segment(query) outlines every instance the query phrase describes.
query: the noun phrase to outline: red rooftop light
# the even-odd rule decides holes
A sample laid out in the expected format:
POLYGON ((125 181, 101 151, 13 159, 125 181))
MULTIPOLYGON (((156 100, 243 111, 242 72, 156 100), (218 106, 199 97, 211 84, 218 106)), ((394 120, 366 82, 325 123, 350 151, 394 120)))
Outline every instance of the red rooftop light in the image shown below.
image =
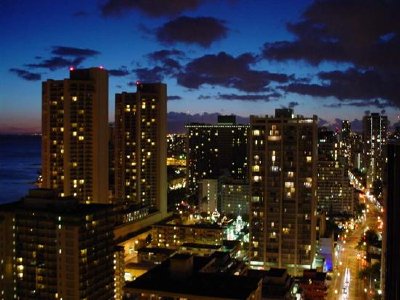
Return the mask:
POLYGON ((74 67, 72 66, 70 67, 69 68, 70 71, 74 71, 74 67))

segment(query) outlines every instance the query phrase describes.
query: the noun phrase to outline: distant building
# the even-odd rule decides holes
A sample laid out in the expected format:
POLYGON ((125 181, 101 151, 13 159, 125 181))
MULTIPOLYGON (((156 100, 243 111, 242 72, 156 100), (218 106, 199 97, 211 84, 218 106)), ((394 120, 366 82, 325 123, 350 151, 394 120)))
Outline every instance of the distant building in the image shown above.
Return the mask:
POLYGON ((350 184, 347 167, 348 163, 347 159, 343 156, 343 150, 340 146, 337 134, 324 127, 318 129, 318 161, 317 165, 318 171, 318 184, 317 188, 318 208, 328 214, 332 215, 342 213, 352 214, 354 211, 353 188, 350 184))
POLYGON ((114 293, 114 285, 121 281, 115 277, 118 268, 114 263, 116 251, 114 247, 113 232, 114 218, 112 206, 103 204, 79 204, 75 198, 58 198, 53 190, 37 189, 29 192, 28 196, 17 202, 0 206, 0 231, 6 233, 2 238, 0 250, 1 271, 0 290, 3 298, 8 299, 16 298, 21 299, 114 299, 122 299, 114 293))
POLYGON ((55 189, 60 196, 73 196, 85 203, 109 203, 108 178, 108 88, 108 76, 107 71, 101 68, 91 68, 89 69, 70 69, 70 78, 62 80, 48 80, 42 83, 42 169, 43 183, 42 187, 55 189))
POLYGON ((237 215, 238 216, 249 215, 249 202, 250 194, 249 185, 232 181, 233 182, 225 182, 221 184, 221 188, 220 192, 221 196, 221 213, 237 215))
POLYGON ((382 288, 384 296, 384 299, 400 299, 400 278, 399 274, 400 264, 400 259, 399 255, 400 251, 400 237, 398 231, 400 227, 400 184, 400 141, 390 141, 388 147, 387 178, 387 188, 384 207, 385 211, 382 254, 382 288))
POLYGON ((115 125, 115 177, 116 197, 118 202, 131 204, 139 208, 145 208, 158 211, 166 214, 167 197, 166 148, 166 134, 167 88, 165 84, 159 83, 148 84, 138 83, 136 93, 124 93, 116 94, 115 125))
POLYGON ((387 140, 388 126, 389 125, 387 116, 384 116, 378 113, 371 113, 370 115, 364 116, 363 121, 364 164, 367 170, 367 188, 370 189, 374 188, 373 183, 377 181, 382 181, 382 177, 385 166, 386 155, 384 148, 386 144, 387 140))
POLYGON ((249 269, 247 272, 247 276, 254 278, 262 278, 262 300, 289 300, 300 299, 296 297, 297 291, 295 285, 294 278, 289 275, 286 269, 271 268, 267 271, 263 270, 257 270, 249 269))
POLYGON ((215 224, 202 224, 192 221, 182 222, 180 218, 171 218, 157 223, 152 226, 152 245, 156 247, 164 247, 173 249, 177 249, 185 243, 198 243, 212 245, 222 245, 223 243, 225 226, 215 224))
POLYGON ((206 212, 211 213, 217 210, 218 194, 218 180, 216 179, 202 179, 199 184, 200 188, 199 187, 200 192, 199 199, 199 208, 201 212, 206 212))
POLYGON ((248 179, 248 168, 247 157, 248 153, 247 140, 249 126, 236 124, 236 120, 235 116, 218 116, 218 124, 203 124, 193 123, 186 125, 188 142, 187 143, 187 165, 188 171, 187 178, 187 182, 189 194, 198 196, 199 188, 199 184, 202 179, 217 179, 221 176, 227 176, 245 181, 248 179))
POLYGON ((310 268, 313 262, 315 252, 316 230, 316 220, 315 213, 316 209, 317 167, 317 115, 310 118, 299 116, 293 116, 293 109, 277 109, 274 116, 257 117, 251 115, 250 152, 249 159, 250 173, 250 246, 250 258, 252 266, 286 268, 290 274, 299 274, 304 269, 310 268))

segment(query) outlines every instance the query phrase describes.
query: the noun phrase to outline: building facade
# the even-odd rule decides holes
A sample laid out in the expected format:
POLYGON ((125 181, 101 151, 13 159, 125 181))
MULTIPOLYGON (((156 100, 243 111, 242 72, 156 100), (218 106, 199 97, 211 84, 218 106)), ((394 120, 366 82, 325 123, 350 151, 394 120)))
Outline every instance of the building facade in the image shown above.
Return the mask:
POLYGON ((257 266, 287 268, 290 274, 300 274, 303 268, 310 268, 314 258, 316 235, 316 204, 317 158, 317 115, 310 118, 293 115, 293 109, 277 109, 274 116, 256 117, 251 115, 250 150, 249 160, 250 172, 250 254, 251 264, 257 266))
POLYGON ((103 68, 77 69, 70 68, 70 78, 62 80, 48 80, 42 84, 42 165, 43 187, 55 189, 60 196, 73 196, 85 203, 109 203, 108 176, 108 74, 103 68))
POLYGON ((79 204, 76 198, 68 197, 57 198, 55 191, 44 189, 30 190, 28 196, 18 202, 0 206, 0 216, 4 220, 12 220, 12 224, 0 222, 0 226, 9 233, 9 238, 4 245, 13 256, 0 257, 1 261, 7 262, 7 267, 2 275, 11 284, 4 287, 6 298, 31 299, 113 299, 115 286, 113 225, 114 221, 113 211, 111 205, 97 204, 79 204))
POLYGON ((197 197, 199 192, 199 182, 203 179, 217 179, 222 176, 225 176, 240 180, 247 181, 248 167, 247 159, 248 153, 247 139, 249 126, 236 124, 236 120, 234 116, 219 116, 217 124, 198 124, 194 123, 186 125, 188 142, 187 143, 187 185, 189 194, 197 197))
POLYGON ((115 105, 115 185, 117 201, 132 204, 140 208, 146 208, 166 213, 167 178, 166 161, 166 139, 167 89, 166 85, 161 83, 147 84, 138 83, 136 93, 126 93, 116 94, 115 105))
POLYGON ((318 161, 317 165, 318 171, 318 184, 317 188, 318 208, 328 214, 333 215, 343 213, 350 214, 354 213, 353 188, 350 184, 348 173, 348 160, 344 154, 344 150, 339 146, 341 145, 337 134, 330 130, 324 127, 318 129, 318 161))
POLYGON ((244 184, 232 182, 221 183, 221 207, 220 209, 222 213, 235 215, 238 216, 248 215, 249 211, 249 197, 250 199, 249 184, 244 184))
POLYGON ((381 272, 382 276, 382 288, 384 295, 384 299, 400 299, 400 277, 398 271, 400 267, 400 259, 399 255, 400 251, 400 238, 398 233, 398 229, 400 226, 400 201, 400 188, 399 184, 400 176, 400 140, 395 141, 390 141, 388 145, 387 181, 387 188, 384 207, 385 211, 382 254, 382 268, 381 272))
POLYGON ((363 117, 363 133, 364 155, 364 162, 367 174, 366 184, 368 189, 374 189, 373 183, 378 181, 382 182, 382 177, 385 166, 385 162, 386 158, 385 153, 385 147, 387 139, 388 127, 388 118, 378 113, 372 113, 369 115, 363 117))

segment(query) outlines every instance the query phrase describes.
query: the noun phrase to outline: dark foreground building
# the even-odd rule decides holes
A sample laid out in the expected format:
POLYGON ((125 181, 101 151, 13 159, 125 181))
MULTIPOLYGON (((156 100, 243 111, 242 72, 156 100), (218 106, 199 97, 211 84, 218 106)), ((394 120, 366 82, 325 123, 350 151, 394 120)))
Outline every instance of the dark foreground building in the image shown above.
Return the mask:
POLYGON ((262 279, 231 275, 224 273, 219 273, 211 272, 210 267, 213 264, 212 257, 194 257, 188 254, 176 254, 176 255, 139 277, 134 281, 127 283, 125 289, 127 293, 127 299, 154 299, 159 297, 165 299, 201 299, 205 300, 210 299, 252 299, 257 300, 261 299, 261 295, 262 279))
POLYGON ((400 299, 400 277, 399 273, 400 265, 400 238, 399 234, 400 222, 400 188, 399 184, 400 180, 400 140, 388 143, 387 180, 387 194, 385 206, 385 217, 384 244, 382 254, 382 266, 384 299, 391 300, 396 300, 400 299))
POLYGON ((46 189, 30 190, 28 195, 19 202, 7 204, 0 206, 0 294, 2 299, 114 299, 114 252, 113 233, 114 219, 111 206, 104 204, 81 204, 74 198, 58 198, 55 191, 46 189))

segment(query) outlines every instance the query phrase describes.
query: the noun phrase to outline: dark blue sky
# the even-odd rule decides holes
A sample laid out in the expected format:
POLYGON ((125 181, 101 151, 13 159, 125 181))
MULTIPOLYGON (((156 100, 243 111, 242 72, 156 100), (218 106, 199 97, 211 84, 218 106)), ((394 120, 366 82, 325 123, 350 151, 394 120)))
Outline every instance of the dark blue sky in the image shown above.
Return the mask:
POLYGON ((277 107, 293 107, 296 113, 308 116, 315 114, 328 123, 334 124, 340 119, 355 120, 355 126, 366 112, 385 112, 393 124, 398 121, 400 97, 400 7, 397 1, 365 0, 330 0, 326 1, 296 0, 109 0, 98 1, 0 0, 0 35, 2 40, 0 50, 0 132, 40 131, 41 80, 68 78, 69 66, 82 67, 103 66, 110 71, 110 121, 114 118, 114 93, 124 91, 135 91, 134 82, 162 81, 168 84, 169 100, 168 104, 169 118, 175 126, 191 120, 209 120, 215 114, 236 114, 241 116, 273 114, 277 107))

